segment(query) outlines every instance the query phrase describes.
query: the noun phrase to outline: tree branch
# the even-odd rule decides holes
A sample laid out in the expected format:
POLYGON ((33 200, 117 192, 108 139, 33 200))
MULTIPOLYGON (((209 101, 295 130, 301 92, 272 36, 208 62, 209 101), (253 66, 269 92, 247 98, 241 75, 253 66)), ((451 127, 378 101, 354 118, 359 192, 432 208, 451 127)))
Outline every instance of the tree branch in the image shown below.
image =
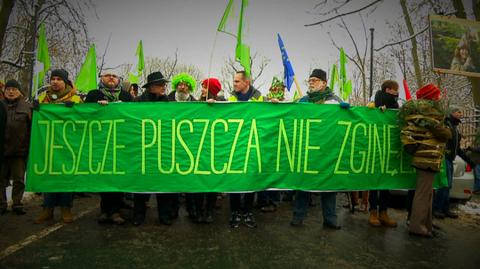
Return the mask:
POLYGON ((339 14, 330 18, 314 23, 310 24, 303 25, 306 27, 312 26, 319 25, 326 22, 339 18, 359 12, 368 8, 383 1, 384 0, 376 0, 371 3, 359 9, 344 13, 339 14))

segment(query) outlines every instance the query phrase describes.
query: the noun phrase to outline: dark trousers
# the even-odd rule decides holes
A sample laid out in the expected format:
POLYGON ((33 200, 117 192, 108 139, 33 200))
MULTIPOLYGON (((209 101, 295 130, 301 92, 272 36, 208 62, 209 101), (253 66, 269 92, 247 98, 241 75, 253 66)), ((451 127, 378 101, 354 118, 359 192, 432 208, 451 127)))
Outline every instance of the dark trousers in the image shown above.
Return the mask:
POLYGON ((262 191, 258 193, 257 200, 257 206, 261 207, 263 206, 272 205, 277 206, 280 201, 280 191, 272 191, 268 190, 270 191, 262 191))
POLYGON ((231 193, 229 194, 230 200, 230 204, 231 212, 237 212, 250 213, 252 212, 255 194, 254 192, 250 192, 248 193, 231 193), (243 197, 243 208, 242 205, 242 195, 243 197))
POLYGON ((374 190, 370 190, 369 195, 370 211, 377 210, 381 211, 385 211, 388 209, 389 191, 387 190, 379 190, 381 191, 374 190))
POLYGON ((101 207, 101 212, 110 215, 115 213, 119 213, 121 207, 123 202, 123 197, 124 193, 122 192, 103 192, 105 193, 100 193, 101 199, 100 205, 101 207))
MULTIPOLYGON (((159 218, 168 218, 170 219, 174 217, 178 208, 178 193, 157 193, 156 196, 157 203, 157 207, 159 218)), ((146 204, 151 194, 146 194, 134 193, 134 215, 141 215, 145 216, 146 212, 146 204)))

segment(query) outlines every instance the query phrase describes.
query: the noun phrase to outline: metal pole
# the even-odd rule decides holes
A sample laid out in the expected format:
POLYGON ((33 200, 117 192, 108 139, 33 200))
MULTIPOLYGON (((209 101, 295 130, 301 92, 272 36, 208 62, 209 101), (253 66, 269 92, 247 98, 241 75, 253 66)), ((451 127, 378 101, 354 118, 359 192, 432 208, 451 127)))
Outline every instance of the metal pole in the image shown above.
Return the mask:
MULTIPOLYGON (((371 37, 371 41, 370 60, 370 76, 369 95, 369 99, 371 98, 373 91, 373 62, 374 46, 373 48, 374 42, 374 28, 370 28, 371 37)), ((369 101, 368 99, 367 102, 369 101)))

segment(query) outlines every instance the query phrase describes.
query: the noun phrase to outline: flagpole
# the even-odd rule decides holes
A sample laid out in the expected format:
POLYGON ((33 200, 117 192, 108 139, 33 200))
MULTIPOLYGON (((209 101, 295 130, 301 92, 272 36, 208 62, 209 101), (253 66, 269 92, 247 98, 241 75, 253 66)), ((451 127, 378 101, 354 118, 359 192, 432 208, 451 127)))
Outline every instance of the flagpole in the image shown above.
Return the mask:
POLYGON ((296 78, 296 76, 294 76, 294 82, 296 86, 297 90, 298 94, 299 92, 299 97, 302 97, 303 95, 302 91, 301 90, 298 82, 296 78))
MULTIPOLYGON (((211 68, 212 66, 214 53, 218 37, 218 31, 216 31, 215 37, 210 56, 208 68, 207 79, 209 79, 211 74, 211 68)), ((208 99, 209 91, 208 93, 209 84, 210 80, 207 80, 207 94, 206 99, 208 99)), ((225 95, 225 90, 224 93, 225 95)))

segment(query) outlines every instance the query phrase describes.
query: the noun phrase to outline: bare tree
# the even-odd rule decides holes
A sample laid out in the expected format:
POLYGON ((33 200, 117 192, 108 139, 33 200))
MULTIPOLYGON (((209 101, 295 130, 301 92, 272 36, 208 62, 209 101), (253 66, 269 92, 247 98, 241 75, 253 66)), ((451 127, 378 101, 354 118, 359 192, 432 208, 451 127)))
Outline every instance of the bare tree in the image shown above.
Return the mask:
POLYGON ((63 68, 68 70, 72 74, 76 74, 80 67, 81 62, 89 45, 88 33, 85 20, 85 11, 95 8, 90 0, 77 1, 67 0, 39 0, 35 1, 27 0, 16 0, 11 19, 7 27, 1 62, 1 68, 8 73, 13 74, 19 78, 21 84, 26 86, 31 84, 34 64, 35 46, 39 28, 42 23, 45 25, 52 66, 54 68, 63 68))
POLYGON ((5 36, 9 20, 11 14, 14 6, 15 1, 13 0, 4 0, 1 5, 0 14, 0 58, 2 55, 2 51, 4 36, 5 36))
MULTIPOLYGON (((268 65, 270 63, 270 59, 266 58, 265 56, 261 56, 257 53, 253 53, 250 58, 251 74, 251 83, 254 87, 258 89, 264 85, 257 83, 258 79, 262 76, 265 69, 268 65)), ((221 81, 224 89, 230 93, 233 92, 233 82, 232 84, 234 74, 238 71, 243 70, 243 67, 236 61, 232 58, 227 58, 221 70, 222 78, 221 76, 221 81)))

